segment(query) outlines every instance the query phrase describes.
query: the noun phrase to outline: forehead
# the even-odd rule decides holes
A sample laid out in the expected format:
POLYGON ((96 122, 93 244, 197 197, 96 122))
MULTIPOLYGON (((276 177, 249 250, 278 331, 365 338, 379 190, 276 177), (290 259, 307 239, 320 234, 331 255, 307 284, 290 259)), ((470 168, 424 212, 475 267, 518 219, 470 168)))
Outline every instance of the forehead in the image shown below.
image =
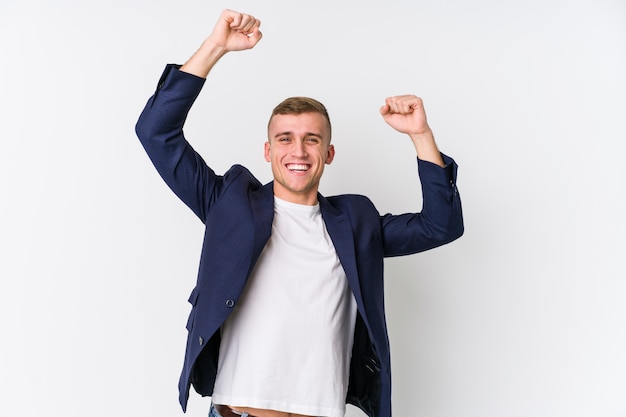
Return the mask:
POLYGON ((309 133, 320 135, 326 139, 329 135, 329 130, 328 123, 325 117, 319 113, 311 112, 297 114, 280 114, 274 115, 271 119, 268 128, 270 139, 276 135, 289 133, 295 135, 305 135, 309 133))

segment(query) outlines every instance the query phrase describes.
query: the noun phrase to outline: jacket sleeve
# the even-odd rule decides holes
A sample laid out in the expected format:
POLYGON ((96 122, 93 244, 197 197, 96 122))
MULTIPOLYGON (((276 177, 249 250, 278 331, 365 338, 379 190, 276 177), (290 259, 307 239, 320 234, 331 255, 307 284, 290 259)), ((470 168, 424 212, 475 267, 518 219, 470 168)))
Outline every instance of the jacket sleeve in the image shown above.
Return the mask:
POLYGON ((446 166, 442 168, 435 164, 418 159, 418 171, 422 190, 423 206, 421 212, 398 215, 382 215, 382 226, 384 253, 386 257, 398 256, 416 253, 440 246, 459 238, 464 232, 460 195, 456 186, 456 181, 458 166, 452 158, 442 154, 446 166))
POLYGON ((222 178, 218 177, 186 140, 183 131, 183 126, 190 110, 204 84, 204 79, 178 70, 179 66, 168 64, 160 79, 155 93, 148 101, 136 125, 136 134, 160 175, 177 196, 204 222, 210 201, 222 182, 222 178))

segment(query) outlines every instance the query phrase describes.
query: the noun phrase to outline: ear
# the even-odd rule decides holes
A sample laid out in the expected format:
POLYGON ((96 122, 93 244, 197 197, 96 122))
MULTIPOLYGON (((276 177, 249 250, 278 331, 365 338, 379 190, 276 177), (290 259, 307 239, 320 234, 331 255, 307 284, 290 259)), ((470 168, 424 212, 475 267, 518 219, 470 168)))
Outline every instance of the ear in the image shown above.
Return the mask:
POLYGON ((335 150, 334 145, 333 146, 332 144, 328 146, 327 153, 327 157, 325 163, 329 165, 331 164, 334 159, 335 154, 335 150))
POLYGON ((266 141, 264 145, 264 153, 265 159, 267 162, 271 162, 270 145, 269 141, 266 141))

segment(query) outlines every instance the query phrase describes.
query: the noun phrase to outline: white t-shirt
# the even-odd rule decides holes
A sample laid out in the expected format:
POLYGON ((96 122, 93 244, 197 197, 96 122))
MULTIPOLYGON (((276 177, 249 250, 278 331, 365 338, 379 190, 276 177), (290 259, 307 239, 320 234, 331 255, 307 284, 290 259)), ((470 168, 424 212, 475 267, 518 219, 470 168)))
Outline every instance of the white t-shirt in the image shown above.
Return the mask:
POLYGON ((342 417, 345 413, 345 405, 356 314, 356 303, 349 287, 348 282, 322 218, 319 206, 308 206, 291 203, 275 198, 272 234, 235 309, 223 327, 217 376, 212 401, 217 404, 268 409, 315 416, 342 417))

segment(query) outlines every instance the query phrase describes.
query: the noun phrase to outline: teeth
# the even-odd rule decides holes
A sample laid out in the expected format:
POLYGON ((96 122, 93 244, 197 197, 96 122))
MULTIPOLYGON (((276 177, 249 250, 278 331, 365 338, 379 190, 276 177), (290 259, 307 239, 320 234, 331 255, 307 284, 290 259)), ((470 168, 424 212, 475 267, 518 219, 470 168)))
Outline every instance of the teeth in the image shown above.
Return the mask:
POLYGON ((287 166, 289 170, 296 171, 304 171, 308 170, 308 166, 303 164, 290 164, 287 166))

